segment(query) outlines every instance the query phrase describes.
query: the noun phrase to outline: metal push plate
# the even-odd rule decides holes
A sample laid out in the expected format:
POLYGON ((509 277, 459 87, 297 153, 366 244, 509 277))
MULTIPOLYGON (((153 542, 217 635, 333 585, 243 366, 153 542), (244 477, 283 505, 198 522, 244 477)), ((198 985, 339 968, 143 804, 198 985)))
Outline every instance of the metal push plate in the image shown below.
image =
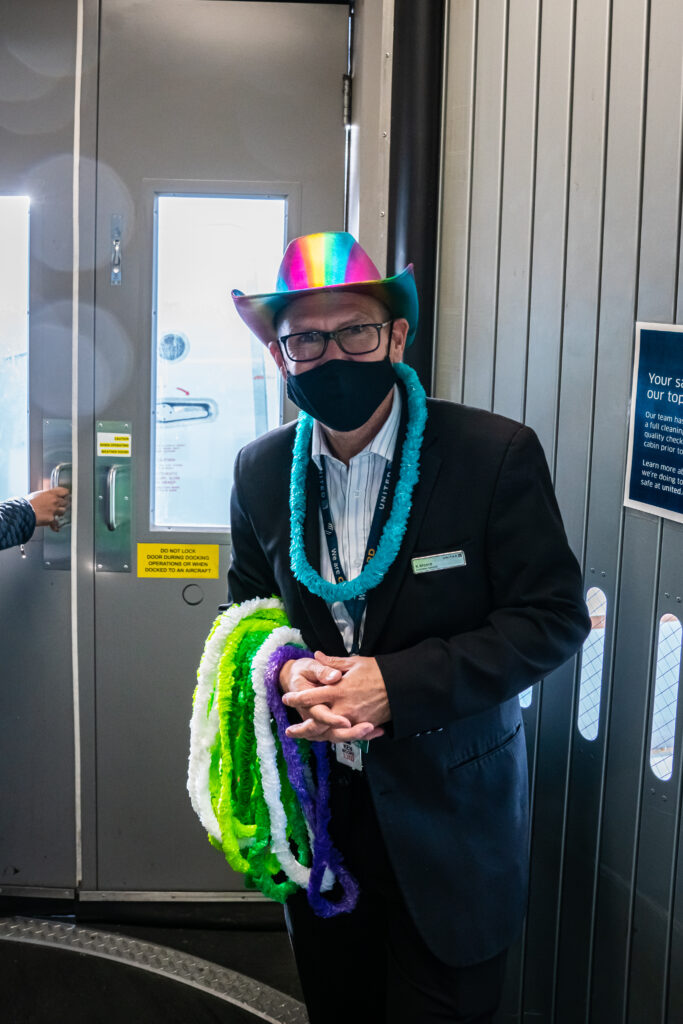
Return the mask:
MULTIPOLYGON (((43 420, 43 487, 63 486, 71 490, 72 482, 72 429, 70 420, 52 418, 43 420)), ((71 509, 60 520, 60 528, 57 533, 48 527, 43 528, 43 564, 46 569, 70 569, 71 537, 71 509)))
POLYGON ((132 561, 132 538, 133 493, 132 478, 133 442, 130 422, 97 420, 96 424, 94 485, 95 529, 95 565, 97 571, 130 572, 132 561))

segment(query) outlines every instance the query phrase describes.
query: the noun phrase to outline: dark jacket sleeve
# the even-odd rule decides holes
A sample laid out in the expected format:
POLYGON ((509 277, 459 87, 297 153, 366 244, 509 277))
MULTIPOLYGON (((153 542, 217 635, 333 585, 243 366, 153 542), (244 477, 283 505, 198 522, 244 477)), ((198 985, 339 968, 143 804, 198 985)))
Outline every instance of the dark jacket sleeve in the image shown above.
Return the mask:
POLYGON ((542 447, 533 431, 522 426, 511 439, 497 479, 486 526, 486 560, 492 595, 492 609, 479 627, 448 638, 429 638, 405 650, 376 656, 387 687, 392 715, 392 731, 395 739, 440 727, 453 720, 482 712, 518 694, 566 661, 579 648, 591 626, 584 600, 580 568, 568 545, 542 447))
POLYGON ((36 518, 33 508, 28 500, 23 498, 9 500, 0 504, 0 550, 25 543, 32 537, 36 525, 36 518))
POLYGON ((231 562, 228 574, 228 602, 233 603, 240 603, 247 600, 278 595, 279 591, 270 566, 256 535, 243 497, 240 476, 240 463, 242 452, 237 455, 234 471, 234 481, 231 499, 231 562))

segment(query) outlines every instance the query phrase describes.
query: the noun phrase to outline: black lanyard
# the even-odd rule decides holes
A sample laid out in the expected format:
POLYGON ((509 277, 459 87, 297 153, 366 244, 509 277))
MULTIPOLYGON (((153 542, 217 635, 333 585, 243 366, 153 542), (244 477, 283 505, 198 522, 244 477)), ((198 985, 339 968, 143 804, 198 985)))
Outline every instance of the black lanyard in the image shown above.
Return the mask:
MULTIPOLYGON (((320 492, 320 509, 322 514, 324 531, 326 539, 335 583, 345 582, 346 578, 340 559, 338 540, 331 513, 326 478, 324 456, 318 473, 320 492)), ((383 475, 371 524, 362 569, 366 566, 375 555, 388 509, 388 499, 391 479, 392 463, 388 461, 383 475)), ((367 594, 363 593, 356 597, 344 602, 354 626, 351 654, 357 654, 360 648, 360 629, 367 598, 367 594)))

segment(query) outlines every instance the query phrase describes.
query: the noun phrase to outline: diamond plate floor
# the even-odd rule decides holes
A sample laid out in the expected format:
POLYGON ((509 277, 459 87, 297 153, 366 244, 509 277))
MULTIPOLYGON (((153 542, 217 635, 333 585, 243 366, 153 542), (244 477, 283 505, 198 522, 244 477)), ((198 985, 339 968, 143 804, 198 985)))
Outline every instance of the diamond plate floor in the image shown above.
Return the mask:
POLYGON ((168 947, 96 928, 32 918, 15 917, 0 920, 0 989, 3 993, 2 1020, 8 1024, 86 1024, 128 1024, 139 1021, 149 1024, 241 1024, 263 1020, 275 1024, 304 1024, 308 1020, 302 1003, 263 983, 231 969, 168 947))

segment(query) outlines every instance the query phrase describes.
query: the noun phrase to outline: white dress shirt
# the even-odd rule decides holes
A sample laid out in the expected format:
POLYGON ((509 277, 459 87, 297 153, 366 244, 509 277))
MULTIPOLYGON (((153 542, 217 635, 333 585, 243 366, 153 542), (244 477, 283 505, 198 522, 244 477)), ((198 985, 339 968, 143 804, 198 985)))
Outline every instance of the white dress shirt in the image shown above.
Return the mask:
MULTIPOLYGON (((396 384, 393 389, 393 401, 389 416, 373 440, 360 452, 351 458, 348 467, 333 455, 329 448, 322 428, 317 420, 313 424, 311 457, 319 470, 324 457, 330 509, 337 536, 341 566, 347 579, 356 578, 362 570, 368 537, 382 480, 387 463, 393 459, 401 414, 401 394, 396 384)), ((354 630, 353 621, 343 601, 327 603, 347 650, 351 652, 354 630)), ((319 512, 320 534, 321 575, 326 581, 335 582, 323 525, 322 513, 319 512)), ((361 639, 365 620, 365 613, 361 625, 361 639)))

